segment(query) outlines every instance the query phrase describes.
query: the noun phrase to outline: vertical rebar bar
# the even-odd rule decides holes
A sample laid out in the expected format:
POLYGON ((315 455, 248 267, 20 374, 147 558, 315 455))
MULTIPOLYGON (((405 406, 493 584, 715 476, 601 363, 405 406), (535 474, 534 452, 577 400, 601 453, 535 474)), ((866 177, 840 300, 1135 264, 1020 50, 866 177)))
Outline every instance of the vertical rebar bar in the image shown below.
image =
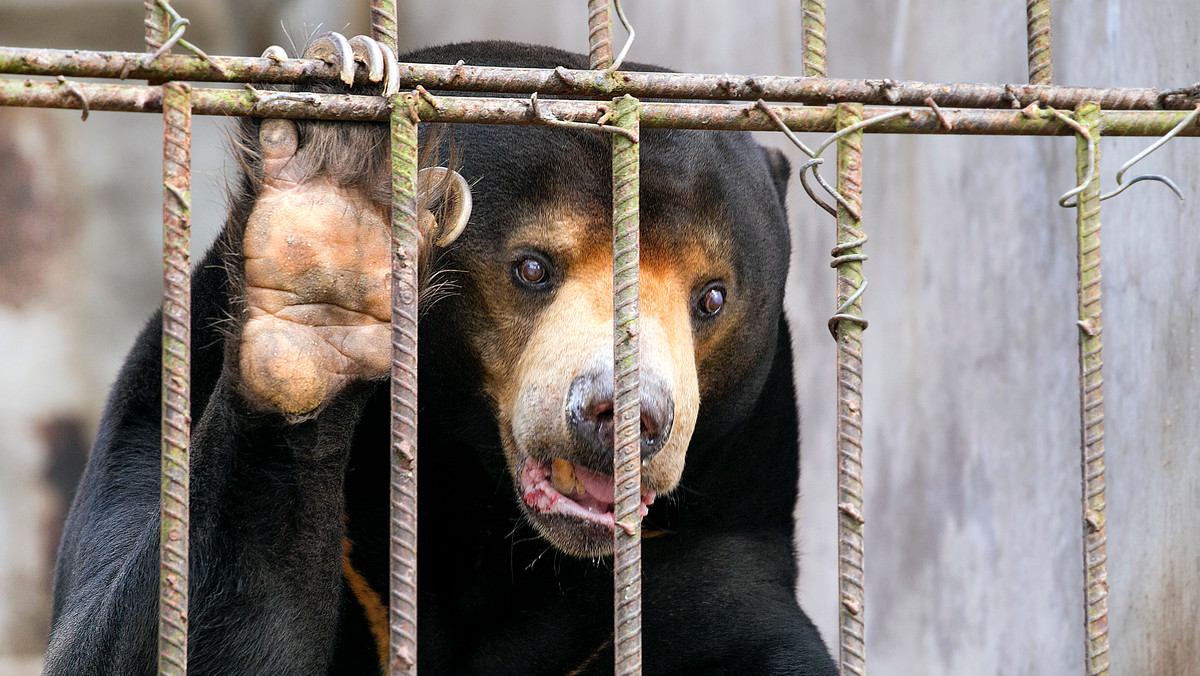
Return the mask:
MULTIPOLYGON (((619 676, 640 675, 642 662, 641 613, 641 487, 640 468, 641 428, 638 324, 639 320, 639 143, 622 135, 613 134, 613 254, 614 260, 613 299, 614 361, 614 519, 614 635, 615 673, 619 676)), ((615 116, 612 124, 630 130, 636 139, 639 133, 639 101, 627 95, 613 101, 615 116)))
POLYGON ((825 0, 805 0, 802 4, 802 31, 803 75, 807 77, 827 77, 826 50, 826 19, 825 0))
POLYGON ((169 18, 165 10, 154 0, 145 0, 144 5, 146 12, 144 22, 146 47, 148 52, 156 52, 166 40, 168 36, 169 18))
MULTIPOLYGON (((1100 216, 1100 186, 1097 178, 1078 196, 1077 219, 1078 241, 1078 310, 1080 375, 1083 537, 1084 547, 1086 662, 1088 676, 1107 674, 1109 661, 1107 599, 1104 435, 1101 285, 1100 216)), ((1094 143, 1094 175, 1098 177, 1101 110, 1096 103, 1084 103, 1076 110, 1076 119, 1092 136, 1094 143)), ((1081 135, 1077 135, 1077 175, 1081 185, 1088 172, 1088 141, 1081 135)))
POLYGON ((613 62, 612 23, 611 0, 588 0, 589 12, 588 24, 589 30, 590 65, 592 69, 603 69, 609 67, 613 62))
MULTIPOLYGON (((836 288, 838 307, 834 325, 837 348, 837 396, 838 522, 839 629, 841 674, 863 675, 865 671, 864 606, 865 593, 862 452, 862 339, 866 322, 862 318, 862 293, 866 286, 861 264, 867 259, 861 250, 867 239, 862 229, 862 134, 860 130, 843 135, 837 142, 837 187, 850 208, 840 202, 837 211, 837 244, 831 252, 835 259, 830 264, 837 269, 836 288)), ((844 103, 837 106, 837 126, 842 130, 862 120, 862 105, 844 103)))
POLYGON ((385 44, 395 52, 397 51, 397 32, 396 5, 395 0, 371 0, 370 4, 371 20, 371 37, 380 43, 385 44))
POLYGON ((391 117, 392 191, 392 323, 391 414, 391 499, 389 629, 390 634, 389 669, 390 676, 415 676, 417 655, 417 363, 418 239, 416 201, 418 168, 417 149, 417 115, 412 93, 392 98, 394 107, 391 117))
POLYGON ((1053 83, 1051 14, 1051 0, 1027 0, 1028 71, 1030 84, 1049 85, 1053 83))
POLYGON ((190 170, 191 107, 189 84, 171 82, 163 85, 164 154, 162 346, 161 351, 161 461, 158 672, 165 675, 182 676, 187 673, 190 435, 190 170))

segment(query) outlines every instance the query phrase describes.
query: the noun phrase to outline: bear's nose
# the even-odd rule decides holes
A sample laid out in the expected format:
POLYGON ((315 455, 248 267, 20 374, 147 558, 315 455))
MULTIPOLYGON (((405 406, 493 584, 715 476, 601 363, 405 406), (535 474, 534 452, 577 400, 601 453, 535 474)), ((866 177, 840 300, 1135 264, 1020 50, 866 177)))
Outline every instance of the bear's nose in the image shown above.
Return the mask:
MULTIPOLYGON (((573 434, 592 458, 580 464, 608 473, 612 472, 614 431, 613 416, 613 372, 610 365, 608 369, 577 376, 572 383, 567 402, 567 423, 573 434)), ((643 371, 640 384, 641 404, 641 457, 644 462, 650 460, 668 441, 673 420, 674 404, 670 392, 661 379, 643 371)))

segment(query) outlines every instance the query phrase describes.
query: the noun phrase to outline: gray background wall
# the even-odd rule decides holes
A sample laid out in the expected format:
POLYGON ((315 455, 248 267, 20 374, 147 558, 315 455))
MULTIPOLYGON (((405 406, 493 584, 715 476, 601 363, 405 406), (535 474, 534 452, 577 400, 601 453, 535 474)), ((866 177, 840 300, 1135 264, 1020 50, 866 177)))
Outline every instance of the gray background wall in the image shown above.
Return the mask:
MULTIPOLYGON (((1054 203, 1074 182, 1071 139, 870 136, 866 142, 865 211, 871 285, 866 298, 866 446, 869 663, 874 674, 1079 674, 1083 652, 1073 214, 1054 203)), ((62 517, 110 382, 135 332, 158 303, 160 122, 157 117, 96 112, 82 124, 76 112, 0 109, 0 675, 36 673, 48 626, 50 571, 62 517)), ((1112 674, 1200 674, 1200 537, 1200 462, 1193 457, 1200 433, 1200 310, 1200 226, 1190 204, 1200 197, 1200 145, 1181 138, 1146 161, 1144 169, 1173 176, 1190 200, 1180 204, 1161 185, 1139 185, 1103 207, 1112 674)), ((829 3, 830 76, 985 82, 1024 82, 1024 3, 1013 0, 863 0, 829 3)), ((790 199, 795 247, 787 300, 794 327, 804 451, 798 540, 802 553, 799 598, 831 644, 836 643, 836 603, 833 420, 834 351, 824 323, 833 308, 832 221, 798 193, 790 199)), ((1181 86, 1200 79, 1200 54, 1195 49, 1200 6, 1189 0, 1058 0, 1054 10, 1057 83, 1096 86, 1181 86)), ((689 72, 800 73, 799 1, 626 0, 639 37, 630 56, 689 72)), ((402 48, 470 38, 509 38, 586 49, 584 1, 444 2, 401 2, 402 48)), ((187 36, 213 53, 257 54, 270 42, 301 44, 317 28, 365 32, 365 1, 177 2, 192 23, 187 36)), ((0 6, 0 45, 141 50, 141 2, 5 0, 0 6)), ((195 248, 198 256, 222 220, 223 120, 197 119, 195 127, 195 248)), ((1110 188, 1115 167, 1147 144, 1146 140, 1115 139, 1102 142, 1103 186, 1110 188)))

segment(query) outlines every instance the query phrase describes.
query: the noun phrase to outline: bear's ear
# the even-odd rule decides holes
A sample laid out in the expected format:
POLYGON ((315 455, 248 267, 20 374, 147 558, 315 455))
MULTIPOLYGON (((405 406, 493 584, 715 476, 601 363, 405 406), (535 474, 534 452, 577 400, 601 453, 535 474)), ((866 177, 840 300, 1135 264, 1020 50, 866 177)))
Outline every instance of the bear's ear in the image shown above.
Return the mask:
POLYGON ((759 146, 769 168, 781 205, 786 206, 786 199, 788 183, 790 177, 791 167, 790 162, 784 153, 780 149, 759 146))
POLYGON ((420 221, 423 235, 426 241, 431 241, 439 247, 446 247, 457 239, 466 227, 472 208, 472 201, 470 188, 465 179, 457 172, 444 167, 429 167, 421 170, 418 175, 418 201, 420 205, 420 221))

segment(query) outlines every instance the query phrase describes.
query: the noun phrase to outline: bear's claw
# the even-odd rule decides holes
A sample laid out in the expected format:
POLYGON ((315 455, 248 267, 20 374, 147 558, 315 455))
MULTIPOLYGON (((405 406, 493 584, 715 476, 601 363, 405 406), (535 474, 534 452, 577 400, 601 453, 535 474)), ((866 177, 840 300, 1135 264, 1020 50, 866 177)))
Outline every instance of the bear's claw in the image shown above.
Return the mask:
MULTIPOLYGON (((301 58, 320 60, 339 69, 339 77, 347 85, 354 85, 355 62, 364 64, 368 71, 367 79, 371 82, 383 82, 382 96, 390 97, 399 90, 399 65, 395 54, 389 46, 363 34, 349 39, 337 32, 328 32, 314 39, 303 53, 301 58)), ((272 45, 262 53, 262 57, 282 62, 288 59, 286 51, 278 45, 272 45)))
POLYGON ((354 85, 354 57, 353 50, 348 41, 342 34, 335 32, 328 32, 314 39, 302 53, 302 58, 315 58, 340 69, 340 78, 346 85, 354 85))

